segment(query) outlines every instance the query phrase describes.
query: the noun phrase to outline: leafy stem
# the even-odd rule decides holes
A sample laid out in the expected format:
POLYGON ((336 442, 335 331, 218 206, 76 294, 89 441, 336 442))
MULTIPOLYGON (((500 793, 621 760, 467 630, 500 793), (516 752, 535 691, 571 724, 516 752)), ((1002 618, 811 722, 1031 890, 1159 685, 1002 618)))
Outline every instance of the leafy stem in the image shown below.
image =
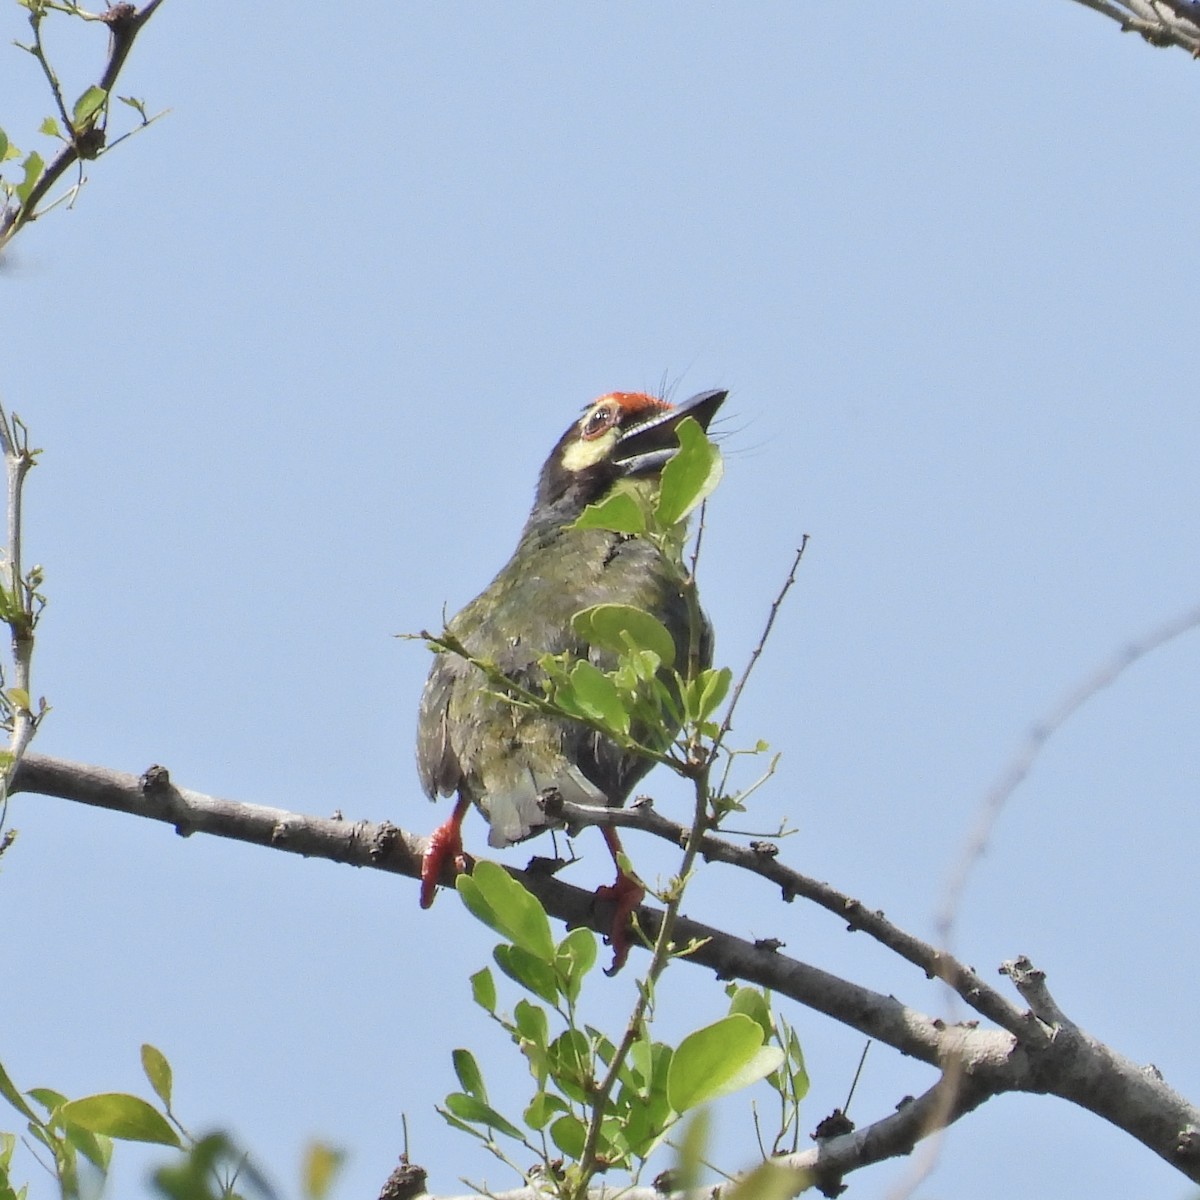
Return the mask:
MULTIPOLYGON (((63 128, 55 118, 46 118, 41 131, 60 138, 63 144, 48 164, 36 150, 26 155, 21 165, 25 174, 22 183, 0 182, 0 250, 25 226, 62 201, 63 197, 44 205, 49 192, 72 166, 79 166, 78 180, 65 194, 72 198, 84 181, 83 163, 99 157, 131 134, 148 126, 156 118, 147 116, 141 100, 119 97, 140 115, 142 123, 111 143, 107 143, 107 120, 114 87, 137 36, 163 0, 149 0, 140 10, 130 3, 116 3, 101 13, 88 13, 77 5, 53 3, 49 0, 22 0, 28 9, 33 35, 32 45, 17 43, 37 61, 48 83, 63 128), (43 44, 41 25, 48 11, 106 25, 111 35, 107 62, 98 80, 85 89, 71 108, 43 44)), ((0 130, 0 163, 19 154, 0 130)))
POLYGON ((0 406, 0 449, 4 457, 6 484, 6 544, 0 582, 0 617, 10 629, 13 679, 4 693, 4 710, 10 733, 9 746, 3 757, 3 769, 0 773, 0 799, 6 798, 10 781, 17 764, 35 733, 41 714, 33 712, 31 696, 32 659, 34 644, 34 629, 44 601, 38 589, 42 579, 41 567, 36 567, 26 576, 22 569, 22 498, 24 481, 39 452, 30 447, 28 429, 16 414, 10 415, 0 406))
POLYGON ((603 1122, 613 1090, 635 1043, 642 1034, 658 981, 674 954, 673 935, 685 891, 706 830, 709 801, 709 769, 706 764, 694 779, 695 797, 693 820, 674 886, 667 891, 664 913, 652 951, 650 964, 639 986, 639 993, 622 1038, 613 1055, 607 1071, 594 1096, 584 1147, 577 1169, 578 1176, 570 1200, 582 1200, 592 1179, 601 1167, 597 1153, 603 1122))

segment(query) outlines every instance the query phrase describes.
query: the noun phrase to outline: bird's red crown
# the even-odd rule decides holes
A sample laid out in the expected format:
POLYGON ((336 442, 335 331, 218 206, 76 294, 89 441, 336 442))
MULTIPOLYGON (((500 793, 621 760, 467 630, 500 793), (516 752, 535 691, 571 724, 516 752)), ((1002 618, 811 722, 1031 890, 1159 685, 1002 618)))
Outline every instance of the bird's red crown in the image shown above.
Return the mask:
POLYGON ((589 408, 608 401, 614 402, 624 413, 631 414, 643 412, 647 410, 666 410, 672 407, 670 403, 660 398, 645 393, 629 392, 612 392, 597 398, 589 408))

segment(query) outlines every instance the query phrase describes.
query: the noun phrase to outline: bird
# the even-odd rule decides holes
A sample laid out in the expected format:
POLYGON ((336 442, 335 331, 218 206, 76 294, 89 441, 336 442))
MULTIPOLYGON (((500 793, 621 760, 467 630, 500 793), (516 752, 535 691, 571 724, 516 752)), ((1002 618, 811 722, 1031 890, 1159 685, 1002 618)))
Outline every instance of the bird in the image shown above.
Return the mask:
MULTIPOLYGON (((538 659, 547 654, 589 658, 602 670, 613 670, 616 655, 588 645, 572 627, 577 612, 601 603, 627 604, 651 613, 667 628, 676 645, 676 662, 685 663, 694 651, 700 669, 711 665, 713 637, 708 618, 686 599, 678 570, 649 538, 595 528, 573 529, 576 518, 619 486, 653 491, 678 446, 674 430, 685 417, 694 417, 705 431, 728 394, 710 389, 677 404, 643 392, 610 392, 589 403, 559 439, 540 470, 532 507, 512 556, 487 587, 445 626, 470 656, 492 664, 523 689, 539 693, 545 678, 538 659)), ((417 764, 420 781, 428 797, 455 796, 453 814, 431 836, 422 862, 420 904, 427 909, 449 864, 465 870, 461 825, 472 805, 488 819, 492 847, 512 845, 561 824, 544 811, 547 792, 586 805, 621 806, 654 763, 580 722, 515 705, 497 693, 478 666, 444 648, 437 653, 420 700, 417 727, 417 764)), ((629 952, 629 919, 644 897, 644 885, 621 869, 622 845, 614 827, 601 828, 617 870, 617 882, 596 892, 617 905, 609 940, 615 954, 610 974, 621 968, 629 952)))

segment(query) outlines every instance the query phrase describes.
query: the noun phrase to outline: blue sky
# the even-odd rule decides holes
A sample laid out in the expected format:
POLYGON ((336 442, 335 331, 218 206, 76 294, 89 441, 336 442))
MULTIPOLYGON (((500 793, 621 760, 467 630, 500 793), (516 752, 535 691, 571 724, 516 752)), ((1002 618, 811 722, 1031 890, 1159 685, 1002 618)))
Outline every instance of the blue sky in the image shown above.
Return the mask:
MULTIPOLYGON (((797 585, 737 723, 744 741, 766 738, 784 759, 750 816, 760 830, 790 821, 789 860, 926 935, 981 801, 1033 722, 1101 662, 1197 600, 1196 253, 1188 222, 1200 180, 1190 144, 1199 68, 1182 53, 1156 51, 1068 0, 901 4, 885 13, 840 5, 404 5, 368 0, 342 12, 265 0, 229 11, 169 0, 144 32, 121 86, 171 115, 97 165, 74 212, 58 211, 19 237, 5 266, 1 398, 26 419, 45 455, 28 488, 28 552, 48 573, 35 688, 53 704, 38 749, 136 772, 157 761, 181 784, 217 795, 428 830, 444 815, 419 793, 410 746, 426 651, 392 635, 433 625, 480 590, 513 548, 542 458, 584 403, 605 390, 726 387, 727 478, 711 504, 701 584, 724 663, 743 664, 802 534, 811 538, 797 585)), ((4 1063, 20 1084, 78 1092, 141 1087, 137 1046, 151 1040, 175 1063, 179 1108, 193 1127, 230 1126, 286 1189, 310 1135, 347 1148, 342 1196, 375 1195, 400 1151, 400 1113, 435 1192, 457 1191, 456 1176, 512 1183, 432 1112, 453 1083, 450 1050, 470 1045, 498 1076, 513 1059, 471 1003, 465 977, 488 960, 491 941, 448 896, 421 914, 412 884, 199 837, 54 800, 18 796, 9 818, 22 833, 0 876, 5 933, 4 1063)), ((1031 954, 1073 1018, 1195 1099, 1200 1093, 1190 974, 1200 949, 1194 920, 1199 640, 1193 633, 1136 665, 1056 737, 1008 808, 967 891, 956 936, 961 955, 990 977, 1003 958, 1031 954)), ((1011 1195, 1015 1154, 1048 1196, 1188 1195, 1184 1181, 1124 1136, 1055 1100, 1007 1097, 958 1125, 918 1197, 1011 1195)), ((828 917, 713 869, 687 908, 884 992, 939 1011, 939 992, 828 917)), ((806 1129, 846 1098, 862 1039, 790 1007, 814 1075, 806 1129)), ((930 1083, 928 1069, 873 1049, 851 1115, 865 1123, 930 1083)), ((48 110, 29 60, 11 49, 0 58, 0 124, 22 146, 48 110)), ((721 1011, 719 989, 681 968, 660 1004, 667 1038, 721 1011)), ((736 1168, 754 1156, 748 1117, 735 1106, 721 1119, 721 1161, 736 1168)), ((628 978, 597 986, 595 1017, 619 1022, 632 997, 628 978)), ((882 1197, 909 1169, 901 1162, 859 1174, 855 1194, 882 1197)), ((583 838, 576 883, 607 878, 598 838, 583 838)), ((97 49, 61 47, 82 90, 97 49)), ((0 8, 0 41, 24 33, 17 6, 0 8)), ((634 860, 651 876, 670 861, 635 841, 634 860)), ((662 808, 681 800, 670 780, 650 779, 662 808)), ((129 1195, 144 1161, 133 1154, 116 1190, 129 1195)))

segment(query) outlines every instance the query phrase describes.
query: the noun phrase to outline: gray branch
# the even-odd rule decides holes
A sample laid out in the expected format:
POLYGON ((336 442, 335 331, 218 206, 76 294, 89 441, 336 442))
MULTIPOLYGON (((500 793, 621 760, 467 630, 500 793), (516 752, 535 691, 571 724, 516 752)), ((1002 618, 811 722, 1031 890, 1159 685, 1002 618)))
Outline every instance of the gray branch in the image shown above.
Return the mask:
POLYGON ((1194 0, 1075 0, 1081 4, 1118 23, 1122 31, 1137 33, 1152 45, 1160 47, 1178 46, 1195 57, 1200 57, 1200 4, 1194 0))
MULTIPOLYGON (((769 877, 793 896, 804 896, 846 919, 931 974, 949 980, 964 999, 999 1028, 980 1028, 976 1022, 950 1024, 780 952, 777 940, 752 942, 689 919, 678 921, 678 946, 691 945, 686 961, 712 970, 722 979, 738 979, 764 986, 936 1068, 941 1079, 929 1092, 864 1129, 820 1141, 815 1148, 785 1161, 831 1189, 843 1173, 910 1152, 916 1143, 1005 1091, 1052 1094, 1080 1105, 1133 1136, 1194 1182, 1200 1182, 1200 1111, 1168 1087, 1157 1070, 1132 1063, 1074 1024, 1049 995, 1043 974, 1022 958, 1002 968, 1029 1008, 1023 1012, 961 964, 895 927, 860 903, 776 863, 773 856, 709 838, 704 853, 769 877), (763 861, 744 862, 747 852, 763 861)), ((389 824, 307 816, 280 809, 216 798, 174 786, 164 768, 152 767, 140 776, 28 753, 18 767, 12 790, 49 795, 167 823, 183 836, 204 832, 295 853, 417 878, 426 841, 389 824)), ((532 867, 512 873, 541 900, 548 913, 571 927, 583 925, 604 932, 607 914, 591 893, 532 867)), ((644 807, 611 818, 667 837, 670 825, 644 807)), ((663 914, 643 905, 638 921, 652 939, 663 914)))
MULTIPOLYGON (((700 844, 704 860, 724 863, 758 875, 778 885, 786 903, 800 897, 814 903, 846 922, 850 931, 861 930, 920 969, 930 978, 942 978, 970 1007, 1019 1038, 1039 1038, 1042 1033, 1024 1012, 958 960, 890 923, 881 911, 870 910, 862 903, 827 884, 797 872, 779 861, 777 846, 772 842, 757 839, 743 846, 707 833, 700 844)), ((677 844, 687 836, 687 828, 657 813, 648 797, 639 797, 629 808, 619 809, 556 801, 552 807, 570 826, 611 825, 638 830, 677 844)))

